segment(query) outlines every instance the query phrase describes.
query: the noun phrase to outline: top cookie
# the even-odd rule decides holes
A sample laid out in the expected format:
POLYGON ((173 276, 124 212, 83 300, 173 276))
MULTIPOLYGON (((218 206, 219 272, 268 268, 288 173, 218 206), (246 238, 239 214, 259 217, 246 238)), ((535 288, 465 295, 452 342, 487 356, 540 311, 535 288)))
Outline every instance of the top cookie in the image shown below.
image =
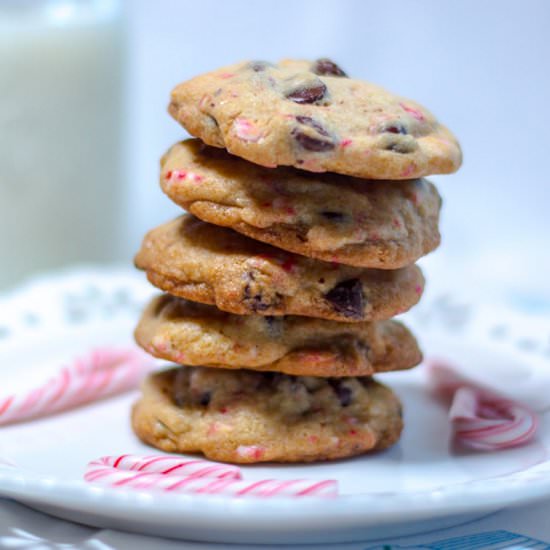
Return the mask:
POLYGON ((173 91, 168 112, 191 133, 210 145, 226 148, 230 152, 257 164, 269 167, 288 165, 315 172, 329 171, 372 179, 411 179, 433 174, 451 173, 459 168, 462 158, 460 147, 453 135, 424 108, 413 101, 396 96, 382 88, 363 81, 351 79, 333 62, 323 59, 315 62, 288 60, 275 64, 257 61, 240 63, 199 76, 180 84, 173 91))

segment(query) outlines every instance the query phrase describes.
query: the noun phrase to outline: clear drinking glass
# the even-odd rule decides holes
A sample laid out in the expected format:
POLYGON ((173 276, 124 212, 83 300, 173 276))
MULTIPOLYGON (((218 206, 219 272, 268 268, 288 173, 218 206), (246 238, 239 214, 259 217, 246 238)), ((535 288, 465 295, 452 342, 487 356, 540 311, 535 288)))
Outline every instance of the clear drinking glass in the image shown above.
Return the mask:
POLYGON ((124 57, 124 26, 121 2, 116 0, 0 0, 0 290, 38 271, 80 262, 114 261, 120 251, 120 199, 123 193, 122 164, 124 57))

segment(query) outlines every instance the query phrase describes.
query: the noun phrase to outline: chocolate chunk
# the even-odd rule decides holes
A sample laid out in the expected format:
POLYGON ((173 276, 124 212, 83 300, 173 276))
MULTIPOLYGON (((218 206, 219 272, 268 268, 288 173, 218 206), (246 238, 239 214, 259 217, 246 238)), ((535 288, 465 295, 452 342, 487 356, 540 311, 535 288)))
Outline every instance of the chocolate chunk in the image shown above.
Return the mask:
POLYGON ((254 272, 250 271, 247 274, 248 281, 245 285, 243 291, 243 303, 254 312, 260 312, 265 311, 277 306, 280 303, 281 295, 275 292, 270 295, 268 289, 265 290, 269 293, 266 295, 263 288, 256 280, 254 272))
POLYGON ((325 84, 319 81, 317 84, 310 86, 301 86, 292 90, 286 94, 286 98, 291 100, 299 104, 309 104, 320 100, 325 96, 327 89, 325 84))
POLYGON ((297 116, 296 119, 301 126, 294 128, 291 133, 293 137, 303 149, 310 151, 317 152, 329 151, 335 148, 335 143, 326 129, 319 123, 310 117, 306 116, 297 116))
POLYGON ((263 298, 261 293, 257 293, 253 294, 251 289, 251 285, 247 284, 244 289, 243 300, 247 303, 251 310, 255 312, 268 310, 269 304, 262 302, 263 298))
POLYGON ((346 407, 350 405, 353 399, 353 393, 351 389, 338 380, 331 379, 329 382, 331 386, 338 398, 342 407, 346 407))
POLYGON ((255 72, 261 72, 265 71, 268 67, 274 66, 270 63, 265 61, 255 60, 256 61, 252 61, 248 64, 248 68, 255 72))
POLYGON ((303 149, 314 152, 322 152, 331 150, 335 147, 332 141, 318 139, 310 136, 299 131, 293 130, 292 134, 295 139, 300 145, 303 149))
POLYGON ((360 279, 349 279, 339 283, 327 293, 323 296, 332 306, 334 310, 346 317, 357 319, 362 319, 365 302, 362 285, 360 279))
POLYGON ((211 393, 209 392, 205 392, 201 394, 199 398, 199 404, 203 406, 207 406, 210 403, 211 399, 211 393))
POLYGON ((349 76, 335 63, 327 58, 320 58, 314 62, 311 69, 314 73, 318 75, 322 75, 344 77, 349 76))
POLYGON ((319 213, 326 219, 337 223, 341 223, 345 221, 347 217, 347 215, 343 213, 334 211, 323 211, 319 213))
POLYGON ((301 124, 305 126, 309 127, 317 131, 320 135, 329 137, 328 131, 318 122, 312 118, 307 116, 295 116, 296 120, 301 124))

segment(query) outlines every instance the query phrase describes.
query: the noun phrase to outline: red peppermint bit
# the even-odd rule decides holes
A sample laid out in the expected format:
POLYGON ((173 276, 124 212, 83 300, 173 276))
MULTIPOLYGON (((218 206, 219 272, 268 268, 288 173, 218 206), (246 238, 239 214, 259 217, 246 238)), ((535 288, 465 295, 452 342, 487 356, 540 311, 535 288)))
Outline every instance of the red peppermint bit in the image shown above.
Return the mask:
POLYGON ((197 174, 193 174, 193 180, 196 182, 201 182, 204 178, 201 176, 197 174))
POLYGON ((291 215, 295 215, 296 213, 296 211, 293 207, 289 206, 285 208, 285 210, 287 214, 291 215))
POLYGON ((171 180, 175 179, 180 181, 186 178, 187 174, 185 171, 175 170, 167 172, 166 177, 171 180))
POLYGON ((340 145, 343 149, 344 148, 348 146, 352 143, 352 140, 350 139, 345 139, 341 141, 340 145))
POLYGON ((401 177, 405 177, 404 178, 411 176, 414 172, 416 167, 414 163, 412 163, 401 173, 401 177))
POLYGON ((165 175, 165 179, 171 179, 172 175, 172 171, 167 171, 165 175))
POLYGON ((227 407, 224 406, 219 409, 219 412, 222 414, 226 414, 228 411, 227 407))
POLYGON ((250 458, 256 460, 260 459, 265 453, 265 447, 257 445, 240 445, 237 449, 237 454, 242 457, 250 458))
POLYGON ((401 223, 399 219, 395 218, 392 220, 392 224, 397 228, 399 228, 401 227, 401 223))
POLYGON ((221 73, 219 76, 219 78, 224 79, 228 79, 233 77, 236 75, 233 73, 221 73))
POLYGON ((316 363, 315 364, 320 362, 321 357, 320 353, 314 352, 302 352, 301 355, 301 359, 303 362, 314 363, 316 363))
POLYGON ((315 435, 310 435, 309 438, 308 438, 311 443, 317 443, 319 439, 319 437, 315 435))
POLYGON ((291 272, 295 264, 294 260, 288 256, 281 264, 282 269, 286 271, 287 272, 291 272))
POLYGON ((415 287, 415 291, 418 295, 422 294, 423 290, 423 287, 420 285, 416 285, 415 287))
POLYGON ((425 119, 423 113, 419 110, 409 106, 402 103, 400 103, 400 105, 406 112, 410 114, 416 119, 420 121, 424 121, 425 119))
POLYGON ((207 434, 207 435, 211 435, 215 434, 218 430, 218 427, 216 422, 213 422, 209 427, 207 434))
POLYGON ((349 433, 352 437, 353 436, 357 435, 357 431, 355 430, 350 430, 349 433))

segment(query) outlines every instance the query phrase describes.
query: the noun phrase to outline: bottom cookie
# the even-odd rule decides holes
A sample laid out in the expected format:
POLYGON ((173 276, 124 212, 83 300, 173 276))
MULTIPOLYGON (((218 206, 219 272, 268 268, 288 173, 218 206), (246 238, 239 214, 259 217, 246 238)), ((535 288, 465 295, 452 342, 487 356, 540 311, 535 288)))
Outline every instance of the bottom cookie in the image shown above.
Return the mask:
POLYGON ((403 426, 400 402, 391 390, 367 377, 338 379, 291 376, 277 373, 242 370, 231 371, 198 367, 177 367, 150 375, 143 384, 141 398, 134 406, 132 413, 133 429, 140 439, 153 446, 169 452, 201 452, 211 459, 235 463, 276 462, 310 462, 348 457, 388 447, 398 440, 403 426))

